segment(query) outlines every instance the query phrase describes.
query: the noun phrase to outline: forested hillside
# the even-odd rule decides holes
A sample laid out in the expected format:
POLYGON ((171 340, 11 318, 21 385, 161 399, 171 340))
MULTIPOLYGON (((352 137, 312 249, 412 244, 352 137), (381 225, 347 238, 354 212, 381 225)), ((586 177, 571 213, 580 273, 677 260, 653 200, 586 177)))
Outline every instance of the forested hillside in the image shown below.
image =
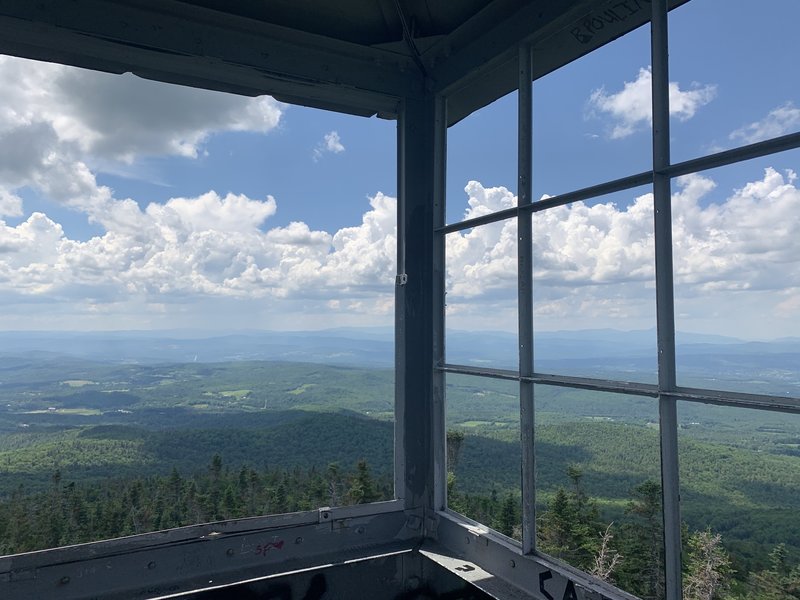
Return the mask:
MULTIPOLYGON (((142 365, 96 362, 47 356, 5 361, 0 374, 0 538, 4 554, 214 520, 392 497, 393 375, 390 370, 265 361, 142 365)), ((643 570, 630 561, 636 539, 637 503, 659 478, 657 407, 652 399, 537 386, 536 407, 537 496, 543 546, 551 553, 588 570, 610 523, 619 556, 629 555, 627 566, 617 569, 618 583, 645 595, 644 582, 624 573, 643 570), (577 524, 579 532, 562 530, 566 523, 577 524)), ((743 599, 757 588, 750 578, 774 568, 779 557, 786 578, 800 557, 800 460, 800 423, 792 416, 688 404, 679 407, 682 516, 686 523, 686 542, 718 546, 728 559, 732 593, 743 599)), ((457 454, 451 457, 450 506, 513 536, 518 530, 520 452, 516 388, 506 382, 451 375, 447 392, 447 427, 459 442, 457 454)))
POLYGON ((367 462, 363 459, 346 469, 334 462, 323 469, 295 467, 291 469, 243 466, 231 470, 219 454, 215 454, 204 468, 184 477, 176 467, 169 475, 116 477, 97 481, 66 481, 59 469, 53 473, 48 489, 28 494, 20 487, 0 505, 0 554, 9 554, 130 535, 175 527, 250 516, 310 510, 325 506, 338 506, 376 501, 391 498, 393 485, 388 474, 374 479, 367 462))

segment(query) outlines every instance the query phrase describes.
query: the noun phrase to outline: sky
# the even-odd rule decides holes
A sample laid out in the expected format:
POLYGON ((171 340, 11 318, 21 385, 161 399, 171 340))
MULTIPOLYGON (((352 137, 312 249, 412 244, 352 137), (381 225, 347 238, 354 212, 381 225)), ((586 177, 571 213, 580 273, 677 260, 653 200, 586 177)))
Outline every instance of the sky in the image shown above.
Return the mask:
MULTIPOLYGON (((0 56, 0 329, 142 329, 300 330, 347 326, 389 326, 393 324, 396 230, 396 123, 285 105, 268 97, 246 98, 0 56)), ((800 230, 799 151, 675 179, 672 186, 677 329, 755 339, 800 335, 800 230)), ((693 0, 670 14, 670 100, 672 155, 674 162, 800 130, 800 89, 797 85, 793 25, 800 17, 797 0, 774 0, 754 5, 740 0, 693 0)), ((541 213, 534 218, 535 328, 542 330, 597 328, 650 329, 655 323, 651 189, 647 186, 541 213)), ((553 195, 650 169, 649 30, 642 28, 534 83, 534 198, 553 195)), ((510 94, 452 127, 448 135, 447 218, 451 223, 516 204, 516 94, 510 94)), ((448 328, 516 330, 516 224, 507 221, 447 236, 448 328)))

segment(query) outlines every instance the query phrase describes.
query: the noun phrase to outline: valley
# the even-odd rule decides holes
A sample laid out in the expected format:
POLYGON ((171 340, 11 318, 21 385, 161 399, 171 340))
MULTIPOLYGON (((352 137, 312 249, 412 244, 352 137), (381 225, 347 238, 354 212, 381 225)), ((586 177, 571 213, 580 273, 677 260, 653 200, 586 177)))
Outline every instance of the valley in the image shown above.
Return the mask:
MULTIPOLYGON (((380 497, 391 497, 393 458, 394 374, 390 367, 279 360, 165 361, 107 355, 107 359, 32 348, 4 355, 0 369, 0 505, 19 511, 26 497, 33 503, 52 502, 53 494, 76 489, 87 506, 113 488, 155 490, 168 486, 166 478, 178 476, 206 491, 204 508, 167 518, 152 507, 140 515, 137 526, 144 530, 191 523, 193 518, 227 518, 270 511, 312 508, 313 502, 359 502, 356 466, 363 462, 380 497), (251 494, 250 503, 229 501, 229 513, 222 510, 225 489, 207 480, 213 458, 218 456, 233 489, 245 490, 245 484, 235 485, 236 473, 252 472, 259 481, 291 480, 314 491, 275 499, 273 488, 264 488, 262 500, 251 494)), ((800 525, 795 516, 800 508, 800 419, 795 415, 682 402, 678 407, 682 516, 689 530, 718 532, 740 575, 769 567, 770 553, 782 543, 792 562, 800 559, 800 525)), ((632 494, 646 482, 659 482, 658 404, 651 398, 537 385, 535 392, 537 505, 543 515, 558 495, 575 487, 569 473, 580 473, 580 491, 592 501, 602 522, 629 523, 632 494)), ((499 508, 506 499, 520 496, 520 459, 517 388, 513 382, 459 375, 447 375, 446 426, 463 440, 451 461, 450 504, 498 528, 499 508)), ((39 537, 38 547, 70 542, 63 529, 57 538, 39 537)), ((76 541, 88 541, 89 532, 75 525, 76 541)), ((139 531, 129 523, 119 528, 118 535, 139 531)), ((706 370, 704 378, 720 377, 720 371, 706 370)))

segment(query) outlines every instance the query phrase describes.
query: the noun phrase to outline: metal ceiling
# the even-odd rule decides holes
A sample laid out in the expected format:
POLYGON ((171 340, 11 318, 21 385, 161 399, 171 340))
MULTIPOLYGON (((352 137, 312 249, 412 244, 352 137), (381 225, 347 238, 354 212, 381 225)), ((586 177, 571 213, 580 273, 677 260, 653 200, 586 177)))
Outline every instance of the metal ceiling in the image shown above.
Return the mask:
POLYGON ((350 0, 334 2, 322 2, 315 0, 195 0, 188 3, 230 14, 242 16, 296 30, 328 37, 364 46, 374 46, 404 41, 404 29, 402 21, 406 20, 414 37, 421 39, 447 35, 474 16, 489 4, 484 0, 461 0, 454 2, 419 0, 350 0))
POLYGON ((534 45, 534 79, 647 22, 650 0, 460 0, 456 2, 415 0, 211 0, 0 0, 0 53, 119 73, 130 71, 144 78, 247 95, 269 94, 288 102, 362 115, 397 116, 402 98, 416 97, 431 91, 448 95, 448 122, 453 123, 516 88, 516 46, 525 39, 534 45))

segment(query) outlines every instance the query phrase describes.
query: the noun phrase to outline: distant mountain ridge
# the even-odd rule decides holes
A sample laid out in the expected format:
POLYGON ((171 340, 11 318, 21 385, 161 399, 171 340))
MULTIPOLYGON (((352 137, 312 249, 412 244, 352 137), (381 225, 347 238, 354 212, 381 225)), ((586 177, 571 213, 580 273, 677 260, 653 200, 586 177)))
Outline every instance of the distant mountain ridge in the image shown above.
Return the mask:
MULTIPOLYGON (((351 327, 312 331, 256 331, 223 333, 196 330, 114 331, 71 332, 67 331, 0 331, 0 355, 17 355, 30 352, 47 352, 104 361, 165 362, 217 362, 235 360, 289 360, 372 366, 391 366, 394 354, 394 333, 390 327, 359 328, 351 327)), ((654 358, 656 351, 656 333, 654 329, 625 331, 611 329, 535 331, 535 355, 547 361, 589 359, 654 358)), ((448 330, 446 341, 448 362, 513 367, 516 362, 517 342, 515 334, 499 331, 470 331, 448 330)), ((789 353, 800 353, 800 338, 782 338, 771 341, 749 341, 730 336, 677 332, 676 336, 678 355, 743 355, 789 353)))
MULTIPOLYGON (((17 360, 62 362, 71 358, 118 364, 205 363, 252 361, 281 361, 378 368, 393 367, 395 346, 393 329, 386 328, 339 328, 316 331, 261 331, 220 333, 205 331, 109 331, 102 332, 14 331, 0 332, 0 356, 7 365, 17 360)), ((800 397, 800 338, 787 337, 769 341, 749 341, 727 336, 678 332, 676 336, 679 385, 716 388, 800 397)), ((657 381, 656 333, 654 329, 626 331, 607 329, 536 332, 534 354, 536 372, 653 383, 657 381)), ((498 331, 466 331, 448 330, 446 338, 447 363, 516 370, 518 366, 517 341, 515 334, 498 331)))

